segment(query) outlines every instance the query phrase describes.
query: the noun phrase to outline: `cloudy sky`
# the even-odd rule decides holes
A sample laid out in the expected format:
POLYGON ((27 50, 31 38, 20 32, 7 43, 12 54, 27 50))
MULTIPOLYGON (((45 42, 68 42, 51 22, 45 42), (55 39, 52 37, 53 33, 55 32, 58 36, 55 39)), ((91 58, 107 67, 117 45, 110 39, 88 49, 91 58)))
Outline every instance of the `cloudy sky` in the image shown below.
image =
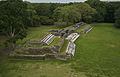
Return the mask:
MULTIPOLYGON (((25 0, 23 1, 27 1, 35 3, 51 3, 49 2, 54 3, 63 3, 76 2, 83 2, 87 0, 25 0)), ((100 0, 103 1, 120 1, 120 0, 100 0)))

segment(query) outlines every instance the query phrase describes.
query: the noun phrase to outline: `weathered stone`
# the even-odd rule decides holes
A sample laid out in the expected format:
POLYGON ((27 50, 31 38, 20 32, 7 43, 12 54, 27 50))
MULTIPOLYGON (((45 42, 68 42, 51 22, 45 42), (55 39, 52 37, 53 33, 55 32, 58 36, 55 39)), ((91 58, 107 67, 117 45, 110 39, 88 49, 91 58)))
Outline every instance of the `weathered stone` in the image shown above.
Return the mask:
POLYGON ((17 59, 30 60, 45 60, 45 56, 8 56, 11 58, 17 59))
POLYGON ((60 33, 56 32, 53 34, 56 36, 60 36, 60 33))
POLYGON ((87 23, 81 22, 79 23, 78 23, 72 27, 76 28, 74 29, 76 30, 85 25, 87 23))
POLYGON ((55 45, 52 47, 53 53, 59 53, 60 52, 59 49, 60 51, 60 46, 56 45, 55 45))
POLYGON ((92 28, 93 27, 89 26, 88 27, 84 29, 84 33, 85 33, 89 32, 92 28))
POLYGON ((66 50, 66 53, 68 53, 73 56, 74 56, 75 50, 75 46, 76 46, 73 42, 69 42, 66 50))
POLYGON ((43 42, 47 44, 48 45, 54 40, 55 36, 56 35, 50 34, 49 33, 46 37, 41 40, 43 42))

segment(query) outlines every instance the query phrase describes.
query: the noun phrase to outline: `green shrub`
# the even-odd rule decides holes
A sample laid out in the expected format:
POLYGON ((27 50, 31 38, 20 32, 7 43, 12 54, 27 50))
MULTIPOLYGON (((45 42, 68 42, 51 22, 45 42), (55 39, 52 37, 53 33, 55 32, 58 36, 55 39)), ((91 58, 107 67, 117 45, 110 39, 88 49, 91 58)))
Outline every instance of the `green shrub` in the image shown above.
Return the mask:
POLYGON ((40 21, 40 17, 36 15, 34 16, 33 17, 33 26, 37 26, 41 25, 40 21))
POLYGON ((117 11, 116 9, 115 16, 115 26, 118 28, 120 28, 120 7, 117 11))
POLYGON ((55 22, 55 25, 59 28, 63 28, 67 26, 67 23, 65 22, 55 22))
POLYGON ((44 16, 40 16, 40 21, 42 25, 53 25, 54 23, 55 22, 51 19, 49 19, 49 17, 44 16))
POLYGON ((115 23, 115 27, 120 28, 120 20, 116 20, 115 23))
POLYGON ((70 23, 64 22, 55 22, 55 25, 59 28, 64 28, 71 25, 73 24, 69 22, 70 23))

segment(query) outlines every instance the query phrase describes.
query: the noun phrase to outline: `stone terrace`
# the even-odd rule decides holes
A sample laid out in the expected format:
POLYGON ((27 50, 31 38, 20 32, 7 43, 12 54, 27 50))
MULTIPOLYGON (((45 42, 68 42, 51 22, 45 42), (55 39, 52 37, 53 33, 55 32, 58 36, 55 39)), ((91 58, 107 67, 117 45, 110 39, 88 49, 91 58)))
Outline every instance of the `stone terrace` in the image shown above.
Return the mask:
POLYGON ((74 42, 81 36, 79 35, 83 35, 80 33, 76 31, 78 30, 79 28, 81 32, 83 30, 84 33, 88 33, 91 29, 92 31, 92 27, 90 26, 85 26, 85 27, 83 26, 87 23, 82 22, 78 23, 75 25, 68 28, 66 28, 59 30, 50 30, 46 36, 44 37, 42 38, 44 39, 34 40, 34 38, 33 38, 27 42, 25 45, 27 46, 23 48, 25 49, 16 50, 15 54, 14 52, 15 57, 19 58, 19 56, 24 59, 25 57, 25 59, 29 58, 30 59, 34 57, 34 58, 38 60, 40 58, 45 60, 45 58, 51 58, 52 56, 52 60, 54 57, 55 59, 66 60, 69 58, 72 58, 70 57, 75 56, 75 48, 76 46, 74 42), (66 40, 67 42, 67 43, 65 42, 66 40), (80 29, 81 28, 83 29, 80 29), (62 49, 64 50, 61 50, 62 49), (61 52, 62 51, 64 52, 61 52), (18 55, 15 55, 16 54, 18 55))

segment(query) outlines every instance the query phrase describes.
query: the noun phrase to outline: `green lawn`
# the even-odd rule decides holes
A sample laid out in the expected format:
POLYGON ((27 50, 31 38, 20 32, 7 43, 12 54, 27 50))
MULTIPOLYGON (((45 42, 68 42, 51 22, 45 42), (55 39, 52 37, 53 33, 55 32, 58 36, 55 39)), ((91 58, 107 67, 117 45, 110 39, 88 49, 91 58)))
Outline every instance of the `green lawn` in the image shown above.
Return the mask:
MULTIPOLYGON (((88 34, 82 35, 80 37, 76 42, 75 40, 76 46, 76 51, 75 55, 72 59, 65 61, 55 60, 37 61, 18 60, 11 60, 4 56, 3 58, 2 53, 0 53, 0 77, 120 77, 120 30, 113 27, 113 24, 109 23, 94 23, 90 25, 94 27, 93 28, 88 34)), ((38 37, 40 36, 36 36, 33 31, 33 33, 34 35, 31 34, 31 36, 38 37)), ((45 29, 49 29, 53 27, 43 27, 45 29)), ((43 34, 41 33, 37 32, 39 33, 37 34, 43 34)), ((34 29, 35 30, 38 28, 34 29)), ((43 31, 47 31, 45 30, 43 31)), ((43 30, 42 28, 41 29, 43 30)), ((39 32, 39 29, 38 30, 39 32)))
POLYGON ((73 64, 71 64, 74 69, 79 72, 86 72, 86 75, 89 77, 107 77, 105 76, 112 77, 120 77, 120 72, 119 74, 120 68, 120 30, 113 27, 113 24, 102 23, 98 24, 97 23, 93 24, 90 25, 94 26, 93 30, 88 34, 81 37, 76 41, 76 54, 74 59, 75 63, 73 64))

